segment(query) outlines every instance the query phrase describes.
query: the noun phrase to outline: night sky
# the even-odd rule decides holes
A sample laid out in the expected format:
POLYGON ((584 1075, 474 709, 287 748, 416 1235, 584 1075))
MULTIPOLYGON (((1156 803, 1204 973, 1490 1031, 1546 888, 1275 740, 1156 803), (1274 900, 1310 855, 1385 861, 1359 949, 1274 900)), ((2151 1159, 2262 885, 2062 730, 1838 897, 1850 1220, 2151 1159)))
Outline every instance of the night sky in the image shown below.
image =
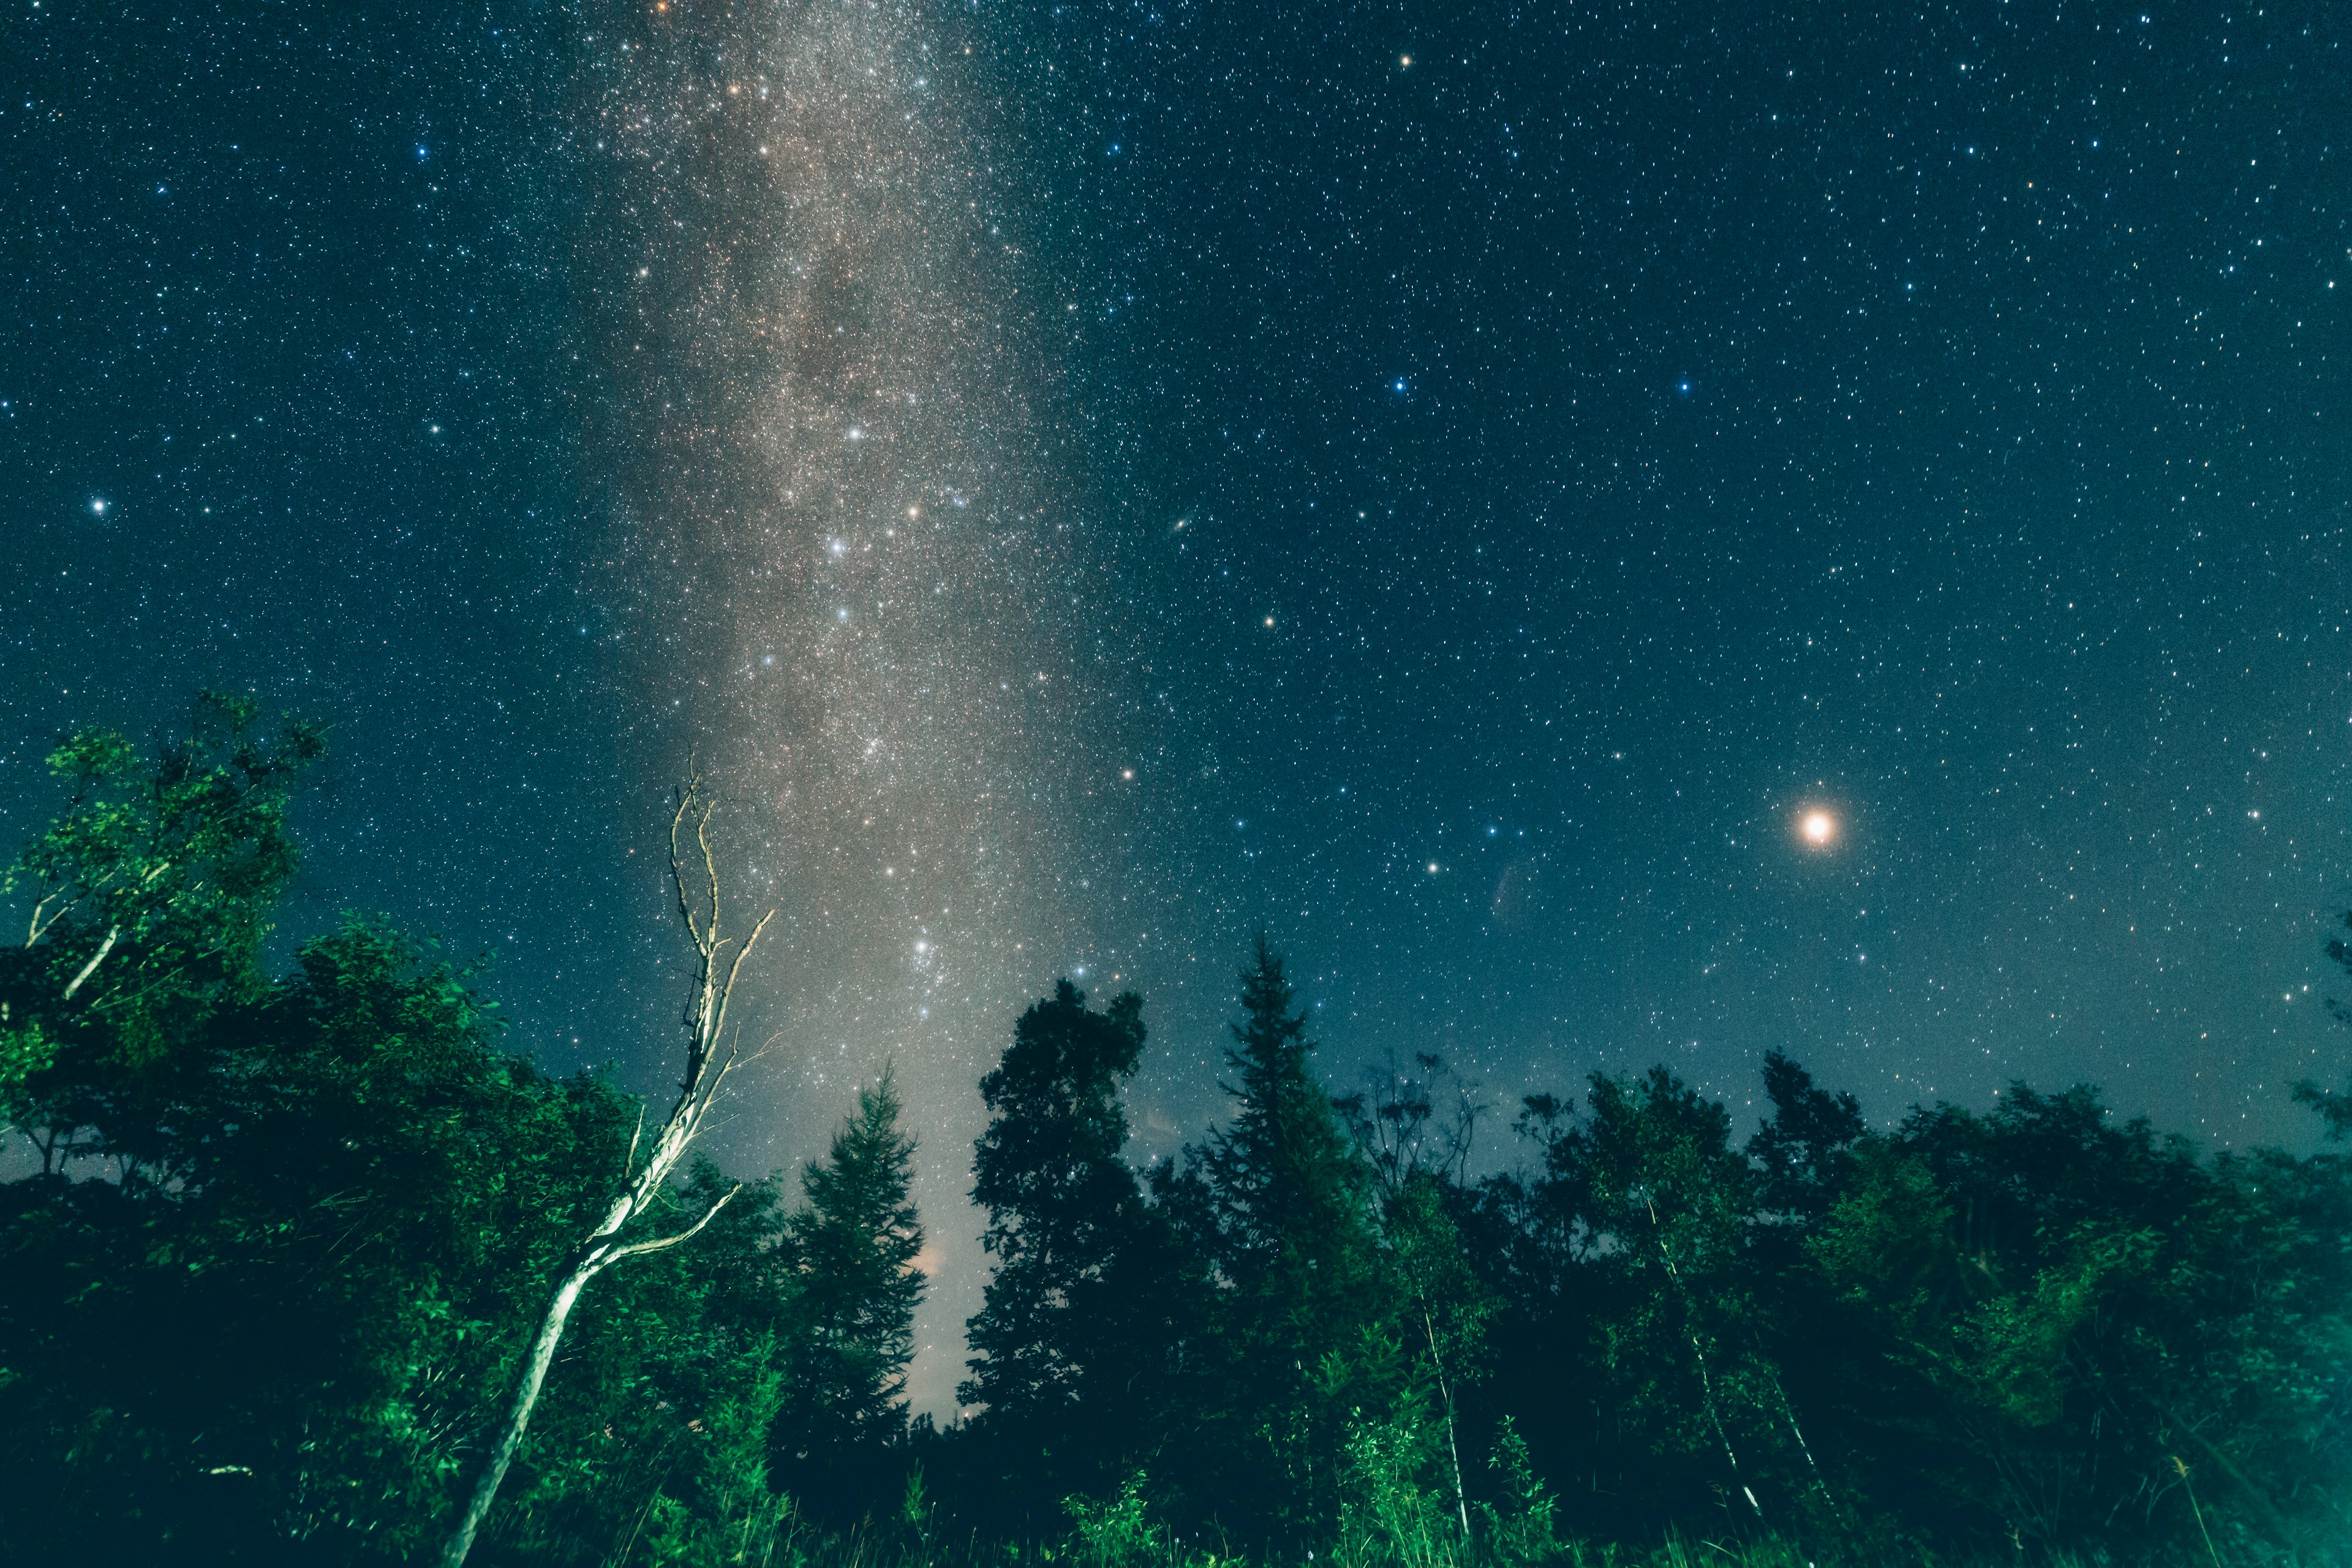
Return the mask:
POLYGON ((2007 1081, 2103 1083, 2116 1108, 2225 1145, 2309 1138, 2285 1084, 2346 1064, 2320 942, 2352 896, 2351 51, 2342 6, 1313 4, 775 0, 381 6, 6 0, 0 100, 0 829, 21 839, 54 807, 39 759, 76 722, 154 733, 204 685, 248 690, 332 730, 279 950, 354 907, 480 951, 519 1047, 656 1090, 674 1068, 685 954, 659 875, 665 793, 697 758, 719 784, 732 889, 780 919, 740 1005, 770 1054, 740 1079, 714 1152, 752 1172, 803 1159, 887 1060, 908 1090, 939 1267, 917 1399, 945 1407, 981 1276, 968 1175, 979 1076, 1054 977, 1144 994, 1153 1039, 1132 1106, 1144 1154, 1170 1153, 1212 1117, 1232 978, 1256 928, 1290 954, 1341 1086, 1389 1058, 1440 1051, 1507 1117, 1517 1095, 1664 1060, 1752 1121, 1764 1052, 1786 1049, 1888 1122, 1916 1100, 1988 1107, 2007 1081))

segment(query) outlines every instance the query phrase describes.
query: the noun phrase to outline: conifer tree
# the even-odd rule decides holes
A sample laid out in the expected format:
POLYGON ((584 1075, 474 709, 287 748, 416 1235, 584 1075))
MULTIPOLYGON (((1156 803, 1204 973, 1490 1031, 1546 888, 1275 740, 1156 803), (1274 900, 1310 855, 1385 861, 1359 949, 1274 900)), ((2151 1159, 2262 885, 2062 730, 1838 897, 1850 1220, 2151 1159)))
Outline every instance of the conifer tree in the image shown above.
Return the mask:
POLYGON ((1396 1306, 1378 1249, 1374 1178, 1308 1062, 1314 1047, 1280 957, 1260 938, 1241 981, 1242 1016, 1227 1054, 1236 1112, 1192 1159, 1186 1180, 1166 1184, 1173 1209, 1192 1214, 1223 1277, 1215 1378, 1202 1380, 1203 1406, 1195 1415, 1203 1490, 1212 1489, 1235 1526, 1270 1539, 1306 1540, 1334 1514, 1345 1427, 1388 1397, 1408 1368, 1392 1325, 1396 1306))
POLYGON ((1213 1133, 1202 1165, 1213 1199, 1221 1262, 1235 1282, 1281 1315, 1303 1321, 1320 1305, 1357 1285, 1370 1263, 1372 1176, 1308 1062, 1314 1049, 1280 956, 1261 937, 1241 984, 1242 1016, 1225 1059, 1236 1080, 1224 1086, 1238 1102, 1231 1123, 1213 1133))
POLYGON ((857 1110, 835 1133, 826 1160, 807 1164, 802 1176, 806 1203, 786 1226, 799 1268, 791 1392, 776 1424, 781 1478, 805 1504, 864 1497, 907 1424, 906 1372, 913 1352, 913 1318, 926 1282, 916 1264, 924 1238, 910 1190, 916 1141, 898 1127, 902 1107, 891 1071, 860 1092, 857 1110))

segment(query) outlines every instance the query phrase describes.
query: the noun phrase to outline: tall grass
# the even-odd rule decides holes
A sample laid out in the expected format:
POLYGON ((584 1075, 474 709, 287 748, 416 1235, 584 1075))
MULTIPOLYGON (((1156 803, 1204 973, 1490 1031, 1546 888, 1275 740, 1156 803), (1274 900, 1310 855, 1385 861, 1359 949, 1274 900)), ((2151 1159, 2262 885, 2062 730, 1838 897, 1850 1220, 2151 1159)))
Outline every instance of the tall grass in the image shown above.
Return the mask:
MULTIPOLYGON (((2034 1557, 2023 1552, 1982 1563, 1944 1556, 1917 1542, 1811 1542, 1777 1535, 1741 1537, 1675 1531, 1649 1542, 1589 1542, 1553 1534, 1549 1500, 1534 1482, 1520 1499, 1479 1506, 1467 1541, 1444 1499, 1405 1485, 1360 1487, 1349 1498, 1330 1547, 1293 1560, 1223 1553, 1179 1538, 1153 1512, 1139 1476, 1108 1500, 1070 1499, 1067 1533, 1041 1541, 1013 1542, 940 1528, 918 1472, 898 1509, 845 1530, 826 1529, 809 1521, 785 1501, 714 1526, 655 1499, 641 1527, 603 1560, 604 1567, 782 1568, 2110 1568, 2065 1554, 2034 1557)), ((1382 1458, 1367 1444, 1355 1457, 1361 1468, 1382 1458)))
MULTIPOLYGON (((992 1541, 971 1532, 925 1540, 886 1523, 868 1523, 845 1531, 824 1531, 791 1513, 766 1522, 742 1521, 740 1531, 701 1549, 650 1531, 605 1560, 608 1568, 647 1568, 658 1564, 742 1564, 749 1568, 1323 1568, 1327 1562, 1347 1568, 2018 1568, 2015 1557, 1979 1563, 1946 1558, 1923 1547, 1821 1548, 1779 1537, 1715 1539, 1675 1532, 1652 1543, 1558 1542, 1543 1557, 1532 1560, 1506 1555, 1487 1543, 1431 1531, 1384 1544, 1363 1538, 1339 1543, 1331 1552, 1291 1563, 1225 1555, 1176 1540, 1130 1495, 1086 1506, 1066 1537, 1031 1543, 992 1541)), ((2033 1561, 2034 1568, 2098 1568, 2063 1554, 2033 1561)))

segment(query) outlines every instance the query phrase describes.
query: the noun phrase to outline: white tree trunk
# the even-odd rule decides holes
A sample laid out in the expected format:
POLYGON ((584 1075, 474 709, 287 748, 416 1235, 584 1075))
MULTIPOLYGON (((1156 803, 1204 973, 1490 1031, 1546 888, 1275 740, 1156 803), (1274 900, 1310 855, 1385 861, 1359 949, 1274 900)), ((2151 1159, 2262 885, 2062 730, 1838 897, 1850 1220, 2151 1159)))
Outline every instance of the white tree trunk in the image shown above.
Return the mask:
POLYGON ((595 1268, 584 1265, 572 1269, 548 1307, 505 1425, 463 1514, 445 1548, 443 1561, 447 1568, 460 1568, 500 1486, 526 1429, 572 1308, 595 1268))
MULTIPOLYGON (((774 914, 763 916, 721 972, 720 954, 734 940, 719 938, 719 882, 707 833, 710 807, 699 798, 698 779, 689 780, 672 823, 669 868, 680 913, 699 956, 697 982, 686 1016, 689 1045, 678 1096, 640 1171, 624 1171, 625 1184, 611 1203, 601 1224, 581 1245, 545 1312, 502 1428, 463 1512, 444 1548, 442 1568, 461 1568, 522 1440, 569 1316, 585 1285, 605 1268, 629 1256, 664 1249, 693 1237, 740 1190, 740 1184, 720 1196, 692 1226, 671 1236, 622 1246, 616 1239, 626 1226, 647 1211, 693 1139, 735 1058, 732 1050, 719 1058, 730 994, 742 963, 774 914), (700 919, 688 899, 678 830, 692 814, 708 901, 700 919)), ((633 1164, 640 1140, 633 1135, 627 1160, 633 1164)))

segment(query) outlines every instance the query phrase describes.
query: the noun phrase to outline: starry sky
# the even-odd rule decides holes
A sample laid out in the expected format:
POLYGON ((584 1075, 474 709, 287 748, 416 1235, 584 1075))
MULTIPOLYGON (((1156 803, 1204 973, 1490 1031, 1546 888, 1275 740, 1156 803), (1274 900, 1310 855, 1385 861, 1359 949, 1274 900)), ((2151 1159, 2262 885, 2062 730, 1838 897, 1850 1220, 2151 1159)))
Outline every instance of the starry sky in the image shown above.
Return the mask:
POLYGON ((12 0, 0 31, 0 826, 21 837, 51 808, 39 759, 76 722, 154 732, 205 684, 247 690, 331 727, 281 947, 357 907, 483 953, 518 1047, 656 1090, 671 1069, 685 965, 660 877, 665 792, 698 763, 721 793, 725 869, 743 911, 781 910, 739 1005, 767 1054, 741 1079, 713 1152, 752 1171, 801 1160, 887 1062, 908 1093, 935 1270, 917 1402, 947 1408, 982 1264, 966 1189, 979 1075, 1054 977, 1144 994, 1153 1037, 1132 1104, 1142 1154, 1169 1154, 1216 1113, 1222 1018, 1254 931, 1288 952, 1337 1081, 1436 1050, 1491 1103, 1662 1060, 1751 1117, 1765 1051, 1786 1049, 1888 1122, 1916 1100, 1989 1106, 2007 1081, 2103 1083, 2116 1107, 2221 1145, 2308 1140, 2285 1083, 2346 1063, 2319 943, 2352 895, 2352 50, 2328 5, 1243 4, 1235 0, 503 0, 444 7, 12 0))

